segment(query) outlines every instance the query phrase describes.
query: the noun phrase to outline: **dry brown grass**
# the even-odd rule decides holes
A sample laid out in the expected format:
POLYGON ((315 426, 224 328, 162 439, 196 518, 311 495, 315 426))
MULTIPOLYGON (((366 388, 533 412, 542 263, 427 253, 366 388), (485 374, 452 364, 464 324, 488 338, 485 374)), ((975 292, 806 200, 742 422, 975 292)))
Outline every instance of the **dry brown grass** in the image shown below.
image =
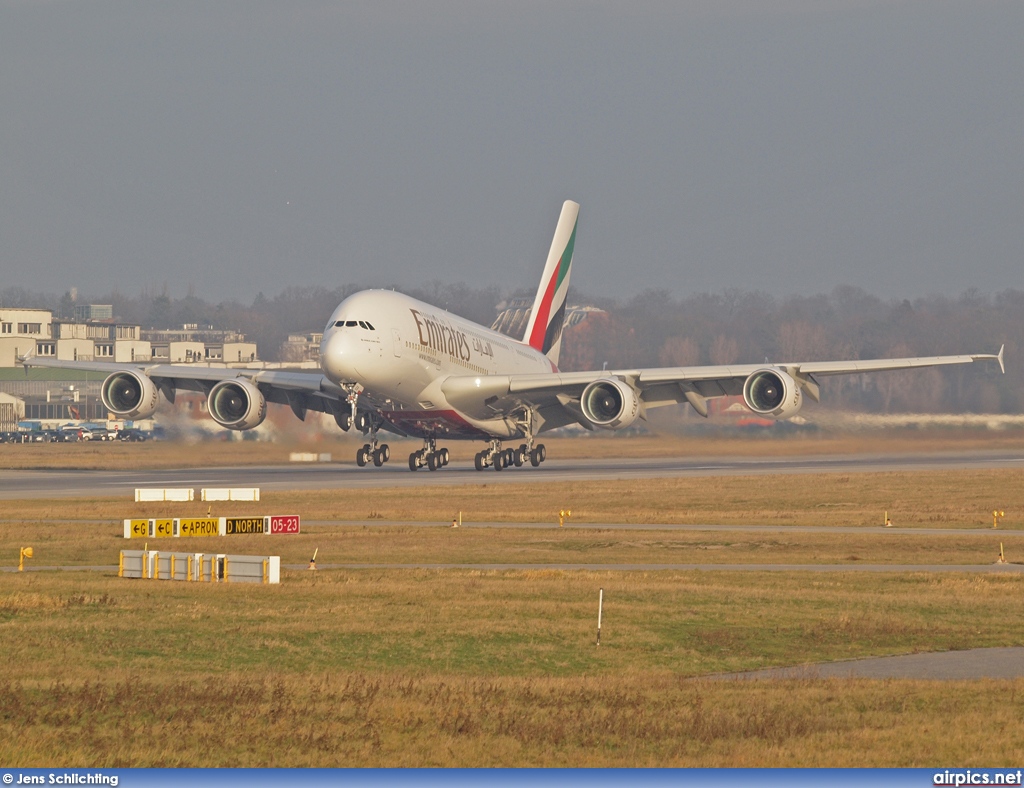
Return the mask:
POLYGON ((923 682, 813 681, 722 683, 690 683, 665 674, 603 678, 547 679, 428 677, 341 671, 305 677, 260 678, 242 674, 162 684, 138 675, 79 685, 55 683, 35 692, 13 683, 0 684, 0 761, 25 767, 99 765, 108 767, 269 766, 540 766, 921 767, 953 763, 960 767, 1015 766, 1024 756, 1020 727, 1024 682, 923 682))
POLYGON ((0 761, 25 766, 97 765, 112 766, 567 766, 835 766, 1014 765, 1022 752, 1022 682, 795 681, 715 682, 689 678, 721 671, 920 650, 1021 644, 1024 579, 1018 576, 905 576, 575 572, 374 571, 288 572, 282 587, 239 587, 122 580, 97 573, 8 575, 0 581, 0 630, 7 648, 0 670, 0 761), (602 647, 593 646, 597 587, 606 589, 602 647))
MULTIPOLYGON (((161 549, 279 553, 286 563, 304 563, 318 546, 318 563, 537 563, 525 571, 354 569, 286 572, 278 588, 120 580, 109 571, 0 573, 0 762, 29 766, 101 765, 108 766, 923 766, 937 764, 1012 766, 1024 755, 1023 682, 798 681, 725 683, 696 678, 719 672, 918 651, 1023 645, 1024 575, 609 571, 553 571, 543 563, 992 563, 1001 537, 1012 561, 1021 539, 990 529, 993 505, 1008 511, 1003 528, 1020 525, 1021 471, 977 471, 663 480, 615 483, 390 490, 375 493, 373 514, 440 525, 307 525, 301 536, 162 541, 161 549), (576 518, 612 522, 748 522, 872 526, 887 508, 899 525, 977 528, 977 534, 899 534, 866 526, 861 533, 760 532, 471 527, 472 520, 547 520, 562 506, 571 504, 576 518), (606 590, 602 647, 594 647, 597 588, 606 590), (462 507, 471 522, 457 531, 443 526, 462 507)), ((162 514, 168 506, 100 499, 83 502, 4 501, 0 551, 10 566, 25 543, 37 549, 32 564, 113 564, 119 549, 141 545, 121 538, 120 518, 162 514)), ((268 494, 261 504, 214 504, 214 514, 288 510, 319 521, 368 517, 366 493, 268 494)), ((173 505, 175 514, 205 514, 208 504, 173 505)))
POLYGON ((217 516, 282 512, 299 513, 306 521, 355 522, 400 521, 448 524, 461 510, 465 522, 523 522, 556 523, 558 510, 568 508, 573 514, 570 523, 659 523, 763 525, 880 526, 887 511, 896 526, 991 529, 993 508, 1007 512, 1000 525, 1003 530, 1024 529, 1024 471, 1017 469, 992 470, 918 471, 910 472, 685 478, 491 485, 486 483, 373 490, 341 490, 265 493, 260 504, 208 503, 139 504, 121 499, 101 498, 78 501, 38 499, 0 502, 0 519, 54 520, 87 518, 117 522, 126 517, 199 516, 210 510, 217 516))

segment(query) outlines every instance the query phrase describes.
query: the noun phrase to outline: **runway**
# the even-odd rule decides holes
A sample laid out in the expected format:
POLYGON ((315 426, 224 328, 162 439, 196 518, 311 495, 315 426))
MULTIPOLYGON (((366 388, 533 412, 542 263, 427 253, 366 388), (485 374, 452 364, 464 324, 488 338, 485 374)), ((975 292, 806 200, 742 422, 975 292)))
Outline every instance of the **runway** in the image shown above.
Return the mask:
POLYGON ((0 474, 0 499, 107 497, 133 496, 134 488, 157 487, 258 487, 265 492, 319 489, 364 489, 473 484, 509 484, 666 478, 824 473, 855 473, 935 470, 1024 468, 1024 453, 1017 451, 975 451, 924 454, 815 456, 772 458, 666 458, 563 460, 550 457, 542 466, 480 471, 454 464, 440 470, 410 472, 404 462, 393 461, 381 468, 358 468, 352 463, 299 463, 284 465, 156 470, 8 470, 0 474))

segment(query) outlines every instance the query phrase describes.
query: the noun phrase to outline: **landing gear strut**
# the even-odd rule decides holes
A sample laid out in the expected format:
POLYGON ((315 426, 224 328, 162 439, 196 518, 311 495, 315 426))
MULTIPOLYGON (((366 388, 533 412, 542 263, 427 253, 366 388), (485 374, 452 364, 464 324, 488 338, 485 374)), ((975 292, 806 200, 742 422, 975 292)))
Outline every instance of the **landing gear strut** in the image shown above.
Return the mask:
POLYGON ((447 448, 437 448, 435 438, 424 438, 424 448, 409 455, 409 471, 415 471, 425 465, 431 472, 449 464, 449 452, 447 448))

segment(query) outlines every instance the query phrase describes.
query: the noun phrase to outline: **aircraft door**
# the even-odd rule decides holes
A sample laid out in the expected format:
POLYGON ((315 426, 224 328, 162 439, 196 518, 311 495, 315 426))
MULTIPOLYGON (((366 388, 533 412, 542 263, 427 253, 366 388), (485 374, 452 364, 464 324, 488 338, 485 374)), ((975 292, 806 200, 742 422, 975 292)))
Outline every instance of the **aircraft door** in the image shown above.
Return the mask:
POLYGON ((393 342, 393 350, 395 358, 402 358, 402 350, 400 333, 398 329, 392 328, 393 342))

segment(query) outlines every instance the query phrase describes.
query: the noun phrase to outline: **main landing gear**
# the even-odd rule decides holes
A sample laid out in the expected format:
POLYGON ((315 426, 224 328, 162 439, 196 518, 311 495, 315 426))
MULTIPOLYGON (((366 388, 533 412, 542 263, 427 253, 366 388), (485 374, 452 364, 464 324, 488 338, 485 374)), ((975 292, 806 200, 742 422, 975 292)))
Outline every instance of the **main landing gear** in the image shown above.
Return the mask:
POLYGON ((373 465, 377 467, 381 467, 389 460, 391 455, 389 446, 385 443, 378 443, 374 436, 369 443, 365 444, 356 452, 356 462, 359 467, 363 467, 367 465, 372 461, 373 465))
POLYGON ((530 448, 529 444, 523 444, 516 448, 508 448, 502 449, 500 440, 492 440, 489 447, 475 455, 474 464, 476 470, 480 471, 488 467, 492 467, 497 471, 513 466, 522 467, 528 461, 534 467, 539 466, 546 458, 546 447, 542 444, 538 444, 530 448))
POLYGON ((424 448, 409 455, 409 467, 410 471, 415 471, 421 467, 426 466, 430 471, 434 471, 449 464, 449 452, 447 448, 442 448, 438 449, 434 438, 424 438, 424 448))

